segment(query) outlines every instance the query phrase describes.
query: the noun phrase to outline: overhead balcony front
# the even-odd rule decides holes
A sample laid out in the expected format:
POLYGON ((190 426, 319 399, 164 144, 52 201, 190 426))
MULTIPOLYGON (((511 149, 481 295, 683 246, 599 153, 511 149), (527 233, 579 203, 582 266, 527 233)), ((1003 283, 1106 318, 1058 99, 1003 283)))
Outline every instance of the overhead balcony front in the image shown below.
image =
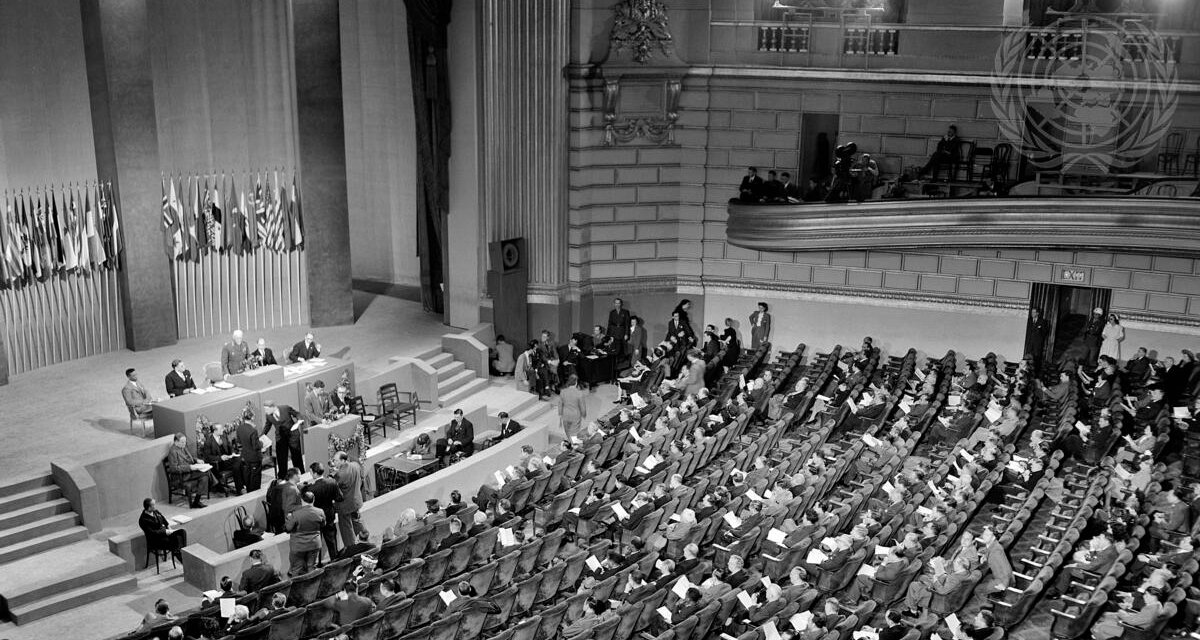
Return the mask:
POLYGON ((782 252, 820 250, 966 248, 1009 248, 1124 249, 1157 254, 1194 254, 1200 251, 1200 209, 1196 200, 1175 199, 1091 197, 1069 198, 1030 197, 1026 198, 996 198, 901 200, 834 204, 746 204, 730 201, 726 235, 730 243, 747 249, 782 252))

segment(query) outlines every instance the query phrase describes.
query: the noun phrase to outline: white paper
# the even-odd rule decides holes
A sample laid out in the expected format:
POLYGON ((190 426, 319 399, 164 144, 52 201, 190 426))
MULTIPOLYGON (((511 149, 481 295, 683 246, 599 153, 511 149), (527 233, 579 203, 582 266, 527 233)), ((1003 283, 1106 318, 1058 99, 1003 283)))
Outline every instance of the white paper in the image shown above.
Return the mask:
POLYGON ((961 396, 956 394, 948 396, 947 401, 947 405, 950 407, 958 407, 961 403, 961 396))
POLYGON ((655 610, 667 623, 673 623, 671 611, 666 606, 662 606, 655 610))
POLYGON ((859 402, 862 406, 867 406, 871 404, 873 400, 873 396, 865 392, 864 391, 861 395, 859 402))
POLYGON ((501 488, 505 483, 505 478, 504 474, 500 471, 495 471, 494 476, 498 484, 501 488))
POLYGON ((812 611, 805 611, 792 616, 789 620, 795 630, 801 631, 805 630, 810 626, 813 615, 812 611))
POLYGON ((756 602, 755 598, 745 591, 740 591, 737 596, 738 601, 742 604, 742 606, 748 610, 755 606, 756 602))
POLYGON ((890 494, 896 491, 896 487, 890 481, 886 481, 883 485, 883 489, 885 493, 890 494))
POLYGON ((928 518, 934 514, 933 510, 927 507, 922 506, 918 506, 916 510, 918 514, 924 518, 928 518))
POLYGON ((593 555, 588 557, 585 563, 594 573, 601 570, 602 566, 601 562, 593 555))
POLYGON ((745 389, 747 385, 746 384, 746 380, 744 374, 743 374, 739 376, 739 386, 743 389, 745 389))
POLYGON ((888 547, 880 545, 876 545, 874 552, 874 555, 881 556, 888 554, 892 549, 894 547, 888 547))
POLYGON ((514 546, 518 544, 514 533, 511 528, 502 528, 499 530, 498 537, 502 546, 508 547, 509 546, 514 546))
POLYGON ((548 466, 552 466, 555 464, 554 459, 549 456, 544 456, 543 458, 543 462, 548 466))
POLYGON ((653 454, 649 454, 643 462, 643 465, 648 469, 652 469, 662 462, 653 454))
POLYGON ((273 443, 267 435, 261 435, 259 440, 261 445, 264 449, 271 447, 273 443))
POLYGON ((997 421, 1002 415, 1002 410, 998 408, 990 407, 985 412, 985 416, 989 423, 997 421))
POLYGON ((957 638, 961 635, 961 624, 957 617, 953 612, 944 618, 944 622, 953 635, 957 638))
POLYGON ((447 590, 439 593, 439 596, 444 602, 447 605, 451 604, 457 597, 453 591, 447 590))
POLYGON ((724 520, 730 527, 735 529, 741 526, 742 522, 735 514, 731 512, 726 512, 723 517, 724 520))
POLYGON ((944 426, 949 427, 950 425, 950 420, 948 416, 940 416, 936 419, 944 426))
POLYGON ((746 496, 752 500, 758 502, 762 502, 763 498, 757 494, 754 490, 750 489, 746 491, 746 496))
POLYGON ((869 434, 863 434, 862 441, 868 446, 872 448, 878 448, 883 445, 882 441, 869 434))
POLYGON ((843 361, 839 360, 836 365, 840 370, 844 372, 848 370, 848 365, 843 361))
POLYGON ((686 597, 687 591, 693 586, 685 574, 676 581, 671 590, 681 599, 686 597))
POLYGON ((876 572, 876 568, 874 566, 864 563, 858 571, 856 575, 861 575, 869 577, 874 578, 876 572))
POLYGON ((191 521, 192 519, 191 517, 183 514, 179 514, 174 516, 169 520, 178 524, 184 524, 191 521))
POLYGON ((215 601, 218 599, 222 592, 218 590, 208 590, 203 592, 205 598, 211 601, 215 601))
POLYGON ((772 528, 768 531, 767 540, 780 546, 784 546, 784 541, 786 540, 787 534, 781 530, 776 528, 772 528))
POLYGON ((641 443, 642 439, 638 433, 635 426, 629 426, 629 432, 636 442, 641 443))
POLYGON ((211 464, 203 463, 198 463, 192 466, 197 471, 202 472, 208 472, 213 468, 211 464))
POLYGON ((776 627, 774 621, 768 619, 760 628, 762 631, 764 640, 781 640, 781 636, 776 627))
POLYGON ((1187 407, 1183 406, 1184 407, 1173 407, 1173 417, 1181 419, 1189 419, 1191 415, 1187 407))
POLYGON ((629 518, 629 514, 620 503, 614 502, 611 506, 612 510, 617 516, 619 520, 625 520, 629 518))
POLYGON ((220 617, 225 618, 231 618, 234 614, 236 603, 236 599, 232 598, 219 598, 220 612, 220 617))
POLYGON ((909 398, 905 397, 899 401, 899 407, 904 414, 910 414, 913 403, 909 398))
POLYGON ((828 556, 822 551, 820 549, 814 548, 808 554, 805 561, 810 564, 818 565, 828 559, 828 556))
POLYGON ((915 368, 914 373, 918 380, 922 382, 926 379, 927 375, 919 368, 915 368))
POLYGON ((847 398, 846 404, 849 408, 850 412, 853 414, 857 414, 858 410, 857 406, 852 398, 847 398))
POLYGON ((968 462, 974 462, 975 456, 964 449, 959 451, 959 455, 963 458, 968 462))

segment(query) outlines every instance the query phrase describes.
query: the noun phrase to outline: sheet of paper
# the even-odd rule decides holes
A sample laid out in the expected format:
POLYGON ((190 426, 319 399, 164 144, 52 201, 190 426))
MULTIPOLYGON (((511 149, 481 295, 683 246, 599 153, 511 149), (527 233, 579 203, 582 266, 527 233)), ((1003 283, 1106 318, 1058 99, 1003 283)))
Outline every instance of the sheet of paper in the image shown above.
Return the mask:
POLYGON ((896 487, 892 483, 891 481, 885 481, 882 487, 885 493, 890 494, 896 491, 896 487))
POLYGON ((922 382, 926 379, 927 376, 928 375, 918 368, 914 370, 914 374, 918 380, 922 382))
POLYGON ((739 386, 743 389, 745 389, 747 385, 746 380, 744 374, 740 375, 739 376, 739 386))
POLYGON ((815 548, 810 550, 806 558, 806 563, 818 565, 828 559, 828 557, 822 550, 815 548))
POLYGON ((602 566, 601 562, 593 555, 588 557, 585 563, 593 572, 597 572, 601 570, 602 566))
POLYGON ((861 395, 859 402, 862 406, 866 406, 871 404, 873 400, 873 396, 869 393, 863 392, 861 395))
POLYGON ((629 514, 622 505, 618 502, 614 502, 611 506, 612 510, 617 516, 619 520, 625 520, 629 518, 629 514))
POLYGON ((950 420, 948 416, 939 416, 937 419, 943 426, 948 427, 950 426, 950 420))
POLYGON ((746 496, 752 500, 758 502, 762 502, 764 499, 753 490, 750 489, 746 491, 746 496))
POLYGON ((575 508, 568 509, 568 513, 573 513, 571 514, 579 515, 581 511, 581 507, 573 507, 575 508))
POLYGON ((968 462, 974 462, 975 456, 964 449, 959 451, 959 455, 963 458, 968 462))
POLYGON ((225 618, 231 618, 234 614, 236 603, 236 599, 232 598, 219 598, 220 613, 220 617, 225 618))
POLYGON ((262 448, 266 449, 271 447, 273 443, 270 438, 266 435, 261 435, 259 439, 262 448))
POLYGON ((629 426, 629 432, 636 442, 641 443, 643 438, 639 435, 637 431, 636 426, 629 426))
POLYGON ((871 578, 875 577, 876 569, 874 566, 864 563, 860 568, 856 575, 861 575, 866 576, 871 578))
POLYGON ((207 463, 198 463, 196 466, 196 470, 202 472, 207 472, 212 470, 212 465, 207 463))
POLYGON ((845 372, 848 370, 848 366, 846 362, 839 360, 836 364, 836 365, 840 371, 845 372))
POLYGON ((759 580, 765 588, 770 588, 773 584, 769 576, 764 576, 759 580))
POLYGON ((795 630, 800 631, 806 630, 810 625, 814 614, 810 611, 805 611, 792 616, 789 620, 795 630))
POLYGON ((951 613, 944 618, 944 621, 947 627, 956 638, 961 635, 962 631, 961 623, 955 614, 951 613))
POLYGON ((667 623, 673 623, 671 611, 666 606, 662 606, 655 610, 667 623))
POLYGON ((649 454, 643 462, 643 466, 648 469, 653 469, 662 462, 653 454, 649 454))
POLYGON ((874 448, 878 448, 882 446, 883 442, 873 436, 869 434, 863 434, 862 441, 868 446, 874 448))
POLYGON ((735 514, 731 512, 726 512, 723 517, 724 520, 730 527, 735 529, 741 526, 742 522, 735 514))
POLYGON ((853 414, 857 414, 858 410, 857 406, 852 398, 847 398, 846 404, 849 408, 850 412, 853 414))
POLYGON ((994 422, 1000 419, 1002 415, 1002 410, 998 408, 988 408, 985 412, 985 416, 989 423, 994 422))
POLYGON ((498 534, 498 537, 502 545, 506 547, 518 545, 514 532, 511 528, 501 528, 498 534))
POLYGON ((740 591, 737 596, 737 598, 744 608, 748 610, 752 608, 756 603, 755 598, 745 591, 740 591))
POLYGON ((686 575, 682 575, 675 583, 672 588, 672 591, 680 598, 686 597, 687 592, 693 585, 688 579, 686 575))
POLYGON ((493 474, 499 486, 503 486, 506 481, 504 474, 500 471, 495 471, 493 474))
POLYGON ((174 516, 170 520, 178 524, 185 524, 193 519, 191 517, 183 514, 179 514, 174 516))
POLYGON ((447 606, 448 605, 458 598, 457 597, 452 590, 446 590, 439 592, 439 596, 447 606))
POLYGON ((924 518, 927 518, 934 515, 934 511, 927 507, 922 506, 918 506, 916 510, 918 514, 924 518))
POLYGON ((911 399, 904 397, 899 402, 899 406, 901 410, 904 414, 910 413, 912 408, 913 403, 911 399))
POLYGON ((768 531, 767 540, 778 545, 783 546, 787 536, 787 534, 781 530, 776 528, 772 528, 768 531))
POLYGON ((881 545, 876 545, 874 552, 874 555, 881 556, 888 554, 892 549, 894 547, 889 547, 881 545))
POLYGON ((773 620, 767 620, 760 628, 763 634, 764 640, 781 640, 781 636, 773 620))
POLYGON ((216 601, 220 596, 222 592, 218 590, 208 590, 203 592, 205 598, 211 601, 216 601))
POLYGON ((1191 415, 1187 406, 1183 406, 1181 407, 1173 407, 1173 417, 1180 419, 1189 419, 1191 415))
POLYGON ((556 463, 555 462, 553 458, 549 456, 544 456, 543 458, 543 462, 548 466, 552 466, 556 463))

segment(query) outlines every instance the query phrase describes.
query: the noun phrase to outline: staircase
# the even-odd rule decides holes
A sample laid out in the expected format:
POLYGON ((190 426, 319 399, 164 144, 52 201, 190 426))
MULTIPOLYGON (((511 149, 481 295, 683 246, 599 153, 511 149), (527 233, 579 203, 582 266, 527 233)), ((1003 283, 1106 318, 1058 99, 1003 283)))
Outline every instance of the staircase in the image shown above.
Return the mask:
POLYGON ((480 378, 472 371, 467 369, 463 363, 454 359, 453 355, 443 351, 440 347, 418 355, 417 359, 422 360, 437 371, 438 406, 443 407, 459 404, 464 399, 489 386, 488 378, 480 378))
POLYGON ((0 613, 5 612, 16 624, 24 624, 104 597, 129 591, 136 587, 136 578, 129 574, 123 559, 109 552, 106 544, 89 538, 89 533, 50 474, 0 484, 0 613))

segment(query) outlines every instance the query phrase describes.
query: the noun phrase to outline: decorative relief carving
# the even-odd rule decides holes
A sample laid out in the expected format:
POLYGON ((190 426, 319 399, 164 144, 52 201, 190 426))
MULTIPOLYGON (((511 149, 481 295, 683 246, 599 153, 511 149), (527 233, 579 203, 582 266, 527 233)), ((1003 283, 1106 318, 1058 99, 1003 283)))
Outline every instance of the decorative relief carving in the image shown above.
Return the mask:
POLYGON ((610 51, 620 54, 626 54, 635 62, 643 65, 650 62, 655 53, 668 57, 674 57, 674 43, 668 27, 667 8, 664 3, 656 0, 623 0, 614 7, 615 16, 610 36, 610 51))
POLYGON ((603 78, 604 142, 608 146, 641 140, 654 144, 673 145, 683 78, 688 66, 677 57, 669 28, 666 4, 657 0, 624 0, 615 6, 608 56, 599 69, 603 78))
POLYGON ((681 81, 675 77, 661 80, 663 87, 662 115, 619 116, 618 112, 621 90, 621 80, 607 80, 604 85, 605 145, 629 142, 640 137, 657 144, 674 144, 674 129, 678 116, 678 107, 681 90, 681 81))

